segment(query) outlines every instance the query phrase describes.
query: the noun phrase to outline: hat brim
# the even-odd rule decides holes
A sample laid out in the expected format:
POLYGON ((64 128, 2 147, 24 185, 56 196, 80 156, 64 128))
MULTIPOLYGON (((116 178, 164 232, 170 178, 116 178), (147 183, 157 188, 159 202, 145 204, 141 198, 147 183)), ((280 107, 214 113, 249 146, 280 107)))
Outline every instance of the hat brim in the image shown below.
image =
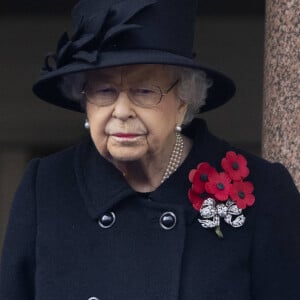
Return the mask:
POLYGON ((33 87, 33 92, 40 98, 55 105, 71 110, 82 112, 84 112, 79 102, 66 98, 63 94, 60 87, 60 81, 63 75, 79 72, 83 72, 101 68, 115 67, 117 66, 139 64, 161 64, 181 66, 201 70, 203 70, 213 82, 212 86, 208 89, 208 93, 205 106, 201 107, 200 112, 203 112, 211 110, 224 104, 234 96, 235 92, 235 84, 229 77, 218 71, 204 65, 198 64, 192 59, 164 51, 154 50, 146 50, 141 49, 137 50, 127 50, 107 52, 100 53, 96 64, 92 64, 80 62, 75 62, 50 72, 43 74, 33 87))

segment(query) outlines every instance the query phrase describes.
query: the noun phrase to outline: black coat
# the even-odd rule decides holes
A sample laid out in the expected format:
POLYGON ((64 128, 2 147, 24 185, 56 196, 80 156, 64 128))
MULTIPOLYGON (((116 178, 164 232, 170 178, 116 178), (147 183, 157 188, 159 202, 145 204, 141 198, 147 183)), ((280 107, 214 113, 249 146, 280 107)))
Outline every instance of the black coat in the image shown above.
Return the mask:
MULTIPOLYGON (((194 145, 187 159, 174 174, 155 191, 147 195, 137 193, 130 188, 118 170, 100 156, 90 140, 57 154, 41 159, 36 159, 31 162, 19 187, 13 204, 5 242, 1 267, 0 300, 118 300, 122 299, 143 300, 157 299, 170 300, 196 300, 299 299, 300 265, 300 197, 286 168, 279 164, 272 164, 254 156, 235 149, 210 134, 200 120, 188 129, 187 134, 194 139, 194 145), (238 229, 222 222, 223 239, 218 238, 213 230, 203 228, 197 220, 198 212, 192 208, 187 196, 190 185, 187 174, 201 162, 206 161, 218 168, 227 151, 232 149, 246 156, 250 172, 248 179, 254 184, 256 201, 252 207, 246 209, 246 223, 238 229), (166 230, 159 223, 164 212, 172 212, 177 217, 174 229, 166 230), (101 227, 97 221, 105 214, 112 211, 115 215, 115 223, 108 228, 101 227)), ((102 224, 109 226, 112 215, 107 215, 102 224)))

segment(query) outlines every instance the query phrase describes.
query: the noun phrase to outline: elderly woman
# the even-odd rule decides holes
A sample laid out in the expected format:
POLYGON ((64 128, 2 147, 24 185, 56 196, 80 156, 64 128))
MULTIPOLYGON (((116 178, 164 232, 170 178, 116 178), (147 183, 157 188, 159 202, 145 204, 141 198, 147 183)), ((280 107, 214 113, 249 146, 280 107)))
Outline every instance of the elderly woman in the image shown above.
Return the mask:
POLYGON ((84 112, 90 136, 79 144, 64 151, 30 163, 16 194, 7 231, 0 273, 0 298, 4 300, 63 299, 77 300, 162 299, 166 300, 227 299, 298 299, 300 239, 300 195, 283 165, 270 163, 229 145, 211 134, 202 120, 194 119, 196 113, 212 109, 226 102, 234 95, 234 83, 223 74, 194 62, 192 52, 195 1, 163 0, 122 0, 82 0, 73 11, 75 31, 71 39, 65 33, 59 41, 56 53, 47 57, 40 80, 34 85, 34 92, 42 99, 65 108, 84 112))

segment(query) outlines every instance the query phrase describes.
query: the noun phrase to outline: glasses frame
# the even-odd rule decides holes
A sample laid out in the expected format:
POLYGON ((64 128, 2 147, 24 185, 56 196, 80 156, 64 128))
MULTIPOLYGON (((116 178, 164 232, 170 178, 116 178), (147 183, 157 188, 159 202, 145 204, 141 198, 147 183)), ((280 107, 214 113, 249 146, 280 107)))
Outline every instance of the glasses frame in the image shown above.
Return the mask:
MULTIPOLYGON (((152 105, 142 105, 138 103, 135 102, 133 98, 132 100, 131 97, 126 92, 128 99, 136 105, 142 107, 153 107, 157 106, 161 102, 163 97, 167 95, 179 82, 180 80, 178 79, 164 92, 160 86, 153 86, 159 89, 160 93, 160 98, 158 102, 156 104, 152 105)), ((121 92, 126 91, 130 90, 128 89, 122 89, 118 90, 118 93, 116 99, 110 104, 108 104, 100 105, 93 102, 89 101, 89 98, 85 90, 87 83, 85 83, 83 88, 81 92, 80 93, 86 97, 86 100, 90 103, 99 107, 103 107, 108 106, 116 102, 121 92)))

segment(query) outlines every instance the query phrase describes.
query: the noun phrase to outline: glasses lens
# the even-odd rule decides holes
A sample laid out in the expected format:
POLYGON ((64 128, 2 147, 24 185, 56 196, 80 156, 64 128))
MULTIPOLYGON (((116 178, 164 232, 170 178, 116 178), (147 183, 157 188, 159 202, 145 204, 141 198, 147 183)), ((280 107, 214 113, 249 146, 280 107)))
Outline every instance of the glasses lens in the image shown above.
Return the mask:
POLYGON ((148 87, 146 86, 141 86, 143 87, 138 87, 130 88, 129 91, 129 96, 135 104, 139 105, 140 106, 149 107, 157 105, 160 101, 161 97, 161 94, 160 89, 153 86, 148 87))
POLYGON ((103 106, 112 104, 117 98, 118 97, 118 93, 117 89, 111 86, 107 85, 99 86, 95 87, 89 87, 86 91, 87 100, 90 102, 95 104, 99 106, 103 106))
MULTIPOLYGON (((128 96, 132 102, 139 106, 146 107, 151 107, 157 105, 160 101, 163 95, 160 88, 155 86, 149 85, 144 85, 142 86, 138 86, 132 87, 126 90, 128 96)), ((99 84, 87 86, 85 92, 88 101, 98 106, 105 106, 113 104, 118 98, 120 91, 114 86, 110 84, 99 84)))

